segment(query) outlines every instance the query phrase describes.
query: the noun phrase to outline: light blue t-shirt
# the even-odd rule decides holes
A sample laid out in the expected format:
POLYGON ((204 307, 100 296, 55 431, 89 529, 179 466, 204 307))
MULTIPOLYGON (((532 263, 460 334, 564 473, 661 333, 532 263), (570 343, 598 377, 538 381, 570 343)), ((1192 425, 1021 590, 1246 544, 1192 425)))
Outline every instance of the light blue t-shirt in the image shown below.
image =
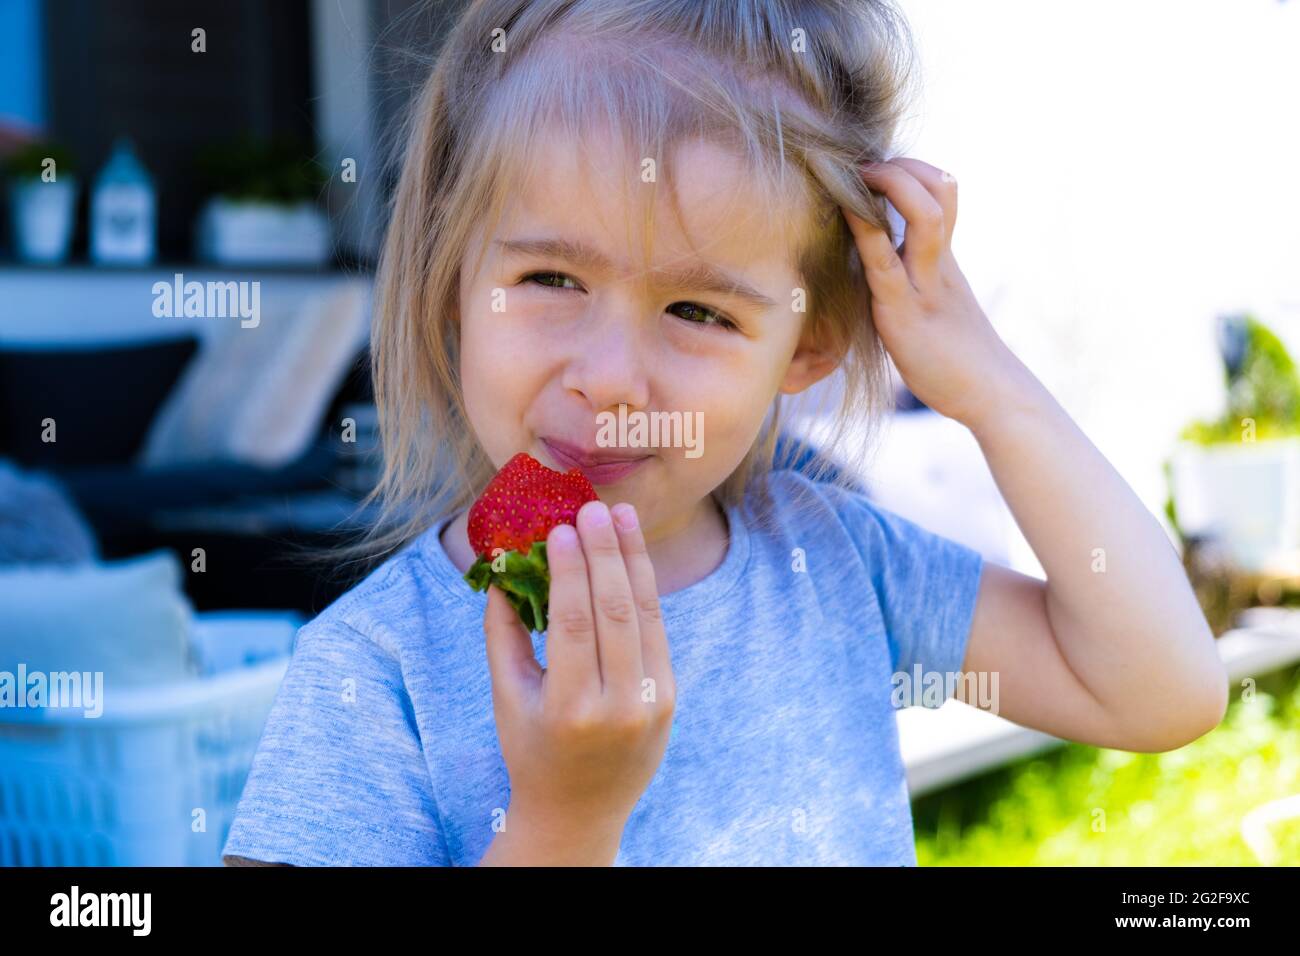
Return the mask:
MULTIPOLYGON (((784 469, 765 479, 775 507, 769 527, 753 523, 752 501, 727 509, 730 542, 723 562, 707 578, 660 597, 677 691, 672 733, 662 763, 626 823, 616 865, 916 865, 912 818, 897 733, 893 675, 961 670, 982 568, 982 554, 883 509, 865 497, 784 469)), ((486 852, 510 805, 509 777, 497 740, 483 626, 487 594, 471 590, 440 544, 441 520, 300 629, 222 853, 300 865, 475 865, 486 852)), ((545 635, 534 633, 534 650, 545 667, 545 635)))

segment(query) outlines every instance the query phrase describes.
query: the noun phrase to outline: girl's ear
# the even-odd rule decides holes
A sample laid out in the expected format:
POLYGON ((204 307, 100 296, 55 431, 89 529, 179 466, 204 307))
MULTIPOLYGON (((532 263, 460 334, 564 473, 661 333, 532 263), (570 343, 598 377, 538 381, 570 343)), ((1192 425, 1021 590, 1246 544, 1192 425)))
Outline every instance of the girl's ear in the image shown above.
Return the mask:
POLYGON ((794 354, 779 388, 780 393, 798 394, 832 373, 839 364, 842 356, 808 341, 801 341, 794 354))

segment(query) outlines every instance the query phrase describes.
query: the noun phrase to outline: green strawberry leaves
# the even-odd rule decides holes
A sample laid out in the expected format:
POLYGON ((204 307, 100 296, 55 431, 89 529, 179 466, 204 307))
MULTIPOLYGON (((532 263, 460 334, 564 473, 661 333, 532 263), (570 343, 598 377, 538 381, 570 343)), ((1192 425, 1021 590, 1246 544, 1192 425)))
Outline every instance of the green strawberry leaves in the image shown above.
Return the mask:
POLYGON ((463 576, 474 591, 485 591, 493 584, 503 591, 528 631, 546 631, 550 578, 545 541, 534 541, 527 556, 516 550, 503 551, 492 560, 480 556, 463 576))

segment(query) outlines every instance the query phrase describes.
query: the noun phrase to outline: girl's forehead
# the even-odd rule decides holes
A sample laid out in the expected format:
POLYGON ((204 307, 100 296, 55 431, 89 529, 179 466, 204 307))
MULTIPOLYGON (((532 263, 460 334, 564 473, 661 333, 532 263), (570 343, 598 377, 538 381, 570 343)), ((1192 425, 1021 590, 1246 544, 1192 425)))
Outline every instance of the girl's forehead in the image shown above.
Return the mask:
POLYGON ((544 234, 577 239, 602 251, 618 271, 633 275, 647 268, 645 245, 652 245, 655 262, 703 258, 739 269, 791 269, 810 214, 798 188, 776 196, 751 173, 743 155, 728 146, 700 137, 680 140, 667 152, 671 170, 662 170, 652 156, 639 157, 620 139, 596 132, 579 142, 555 136, 544 136, 530 149, 527 162, 518 164, 518 189, 513 188, 495 238, 536 238, 544 234))

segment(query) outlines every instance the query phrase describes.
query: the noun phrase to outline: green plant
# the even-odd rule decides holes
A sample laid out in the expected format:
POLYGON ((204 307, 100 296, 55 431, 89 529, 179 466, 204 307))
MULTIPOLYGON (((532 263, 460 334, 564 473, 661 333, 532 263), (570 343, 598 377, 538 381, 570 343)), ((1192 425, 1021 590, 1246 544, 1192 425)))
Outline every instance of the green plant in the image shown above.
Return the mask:
POLYGON ((49 141, 31 141, 21 146, 7 157, 3 163, 3 170, 8 177, 15 180, 39 178, 45 170, 45 159, 54 159, 57 175, 71 174, 76 171, 74 159, 70 151, 59 144, 49 141))
MULTIPOLYGON (((1178 750, 1151 754, 1097 748, 1075 743, 916 800, 913 808, 920 865, 1126 866, 1131 865, 1255 865, 1259 863, 1240 833, 1244 815, 1263 803, 1300 793, 1300 735, 1294 731, 1300 716, 1300 667, 1260 678, 1251 699, 1234 699, 1221 726, 1178 750)), ((1295 821, 1272 828, 1281 865, 1300 865, 1300 827, 1295 821)))
POLYGON ((1245 315, 1229 326, 1231 337, 1238 339, 1227 351, 1234 354, 1225 357, 1226 410, 1220 418, 1210 421, 1194 421, 1184 428, 1179 437, 1204 445, 1241 441, 1247 419, 1254 421, 1254 438, 1260 440, 1300 435, 1300 381, 1295 364, 1281 340, 1253 315, 1245 315))
POLYGON ((1180 541, 1185 539, 1178 517, 1174 492, 1173 467, 1171 460, 1165 459, 1161 465, 1166 494, 1163 507, 1164 513, 1170 526, 1180 541))
POLYGON ((308 150, 297 141, 289 138, 263 139, 247 135, 235 140, 206 147, 196 156, 195 165, 201 188, 209 195, 217 195, 236 201, 289 205, 317 199, 327 179, 324 168, 310 156, 308 150))

